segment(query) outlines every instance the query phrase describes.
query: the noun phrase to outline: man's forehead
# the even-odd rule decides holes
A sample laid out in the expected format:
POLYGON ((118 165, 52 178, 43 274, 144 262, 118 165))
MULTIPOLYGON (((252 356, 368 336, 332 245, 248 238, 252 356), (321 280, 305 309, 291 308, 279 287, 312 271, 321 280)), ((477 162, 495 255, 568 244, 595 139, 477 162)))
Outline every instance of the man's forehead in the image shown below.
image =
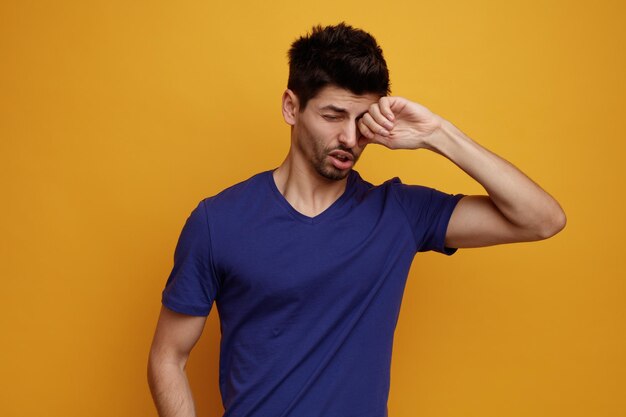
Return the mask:
POLYGON ((328 86, 323 89, 311 100, 318 109, 323 110, 329 110, 337 112, 349 112, 357 110, 361 111, 365 108, 369 107, 372 103, 377 102, 380 97, 379 95, 374 93, 356 94, 346 89, 333 86, 328 86))

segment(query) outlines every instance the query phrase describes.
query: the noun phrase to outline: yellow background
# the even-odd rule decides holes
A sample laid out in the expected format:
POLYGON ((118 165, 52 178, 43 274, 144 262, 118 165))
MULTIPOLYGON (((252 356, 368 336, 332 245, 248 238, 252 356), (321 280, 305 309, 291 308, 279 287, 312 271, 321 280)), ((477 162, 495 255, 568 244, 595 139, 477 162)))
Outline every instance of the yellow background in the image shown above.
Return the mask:
MULTIPOLYGON (((147 354, 179 232, 197 201, 260 171, 276 167, 287 152, 289 130, 280 116, 280 99, 287 77, 286 51, 293 40, 314 25, 344 21, 372 32, 384 49, 391 72, 393 93, 416 100, 453 122, 475 140, 517 165, 559 200, 568 215, 568 225, 560 235, 542 242, 463 250, 451 257, 430 253, 417 256, 408 282, 396 335, 389 406, 390 417, 515 416, 626 416, 626 332, 624 222, 625 13, 623 1, 406 1, 222 2, 200 1, 3 1, 0 6, 0 228, 1 280, 0 297, 0 416, 156 416, 145 377, 147 354)), ((375 184, 393 176, 453 193, 484 193, 482 188, 446 159, 426 151, 392 151, 371 145, 356 169, 375 184)), ((217 382, 218 320, 215 308, 188 367, 200 416, 221 416, 217 382)))

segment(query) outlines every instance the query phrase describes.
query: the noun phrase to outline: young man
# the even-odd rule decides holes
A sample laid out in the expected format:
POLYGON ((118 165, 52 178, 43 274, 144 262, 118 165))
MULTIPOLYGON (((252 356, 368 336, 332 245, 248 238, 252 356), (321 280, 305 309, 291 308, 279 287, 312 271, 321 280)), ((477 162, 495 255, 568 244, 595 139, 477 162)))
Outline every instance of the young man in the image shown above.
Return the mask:
POLYGON ((408 272, 415 253, 432 250, 451 255, 459 248, 546 239, 565 227, 565 215, 556 201, 514 166, 471 140, 449 122, 420 105, 400 97, 390 97, 388 72, 381 50, 371 35, 344 24, 320 28, 291 44, 289 85, 283 96, 282 116, 291 127, 291 147, 285 160, 277 169, 260 173, 201 202, 187 220, 175 252, 175 264, 162 295, 163 304, 150 354, 148 373, 153 397, 161 416, 194 416, 194 405, 184 369, 190 351, 198 339, 214 300, 218 309, 222 330, 219 383, 226 416, 297 417, 386 417, 393 335, 408 272), (427 187, 403 184, 396 178, 374 187, 352 169, 367 144, 378 143, 393 149, 428 149, 443 155, 484 186, 489 196, 450 195, 427 187))

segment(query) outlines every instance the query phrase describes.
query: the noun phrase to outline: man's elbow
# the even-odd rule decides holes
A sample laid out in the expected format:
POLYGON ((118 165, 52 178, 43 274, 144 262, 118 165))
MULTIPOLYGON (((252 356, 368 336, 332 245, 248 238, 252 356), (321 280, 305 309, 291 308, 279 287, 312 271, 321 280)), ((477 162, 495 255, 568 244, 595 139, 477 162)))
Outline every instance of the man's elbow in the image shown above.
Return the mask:
POLYGON ((555 235, 564 229, 567 223, 567 219, 564 211, 559 207, 555 212, 546 218, 538 229, 537 234, 538 240, 547 239, 555 235))

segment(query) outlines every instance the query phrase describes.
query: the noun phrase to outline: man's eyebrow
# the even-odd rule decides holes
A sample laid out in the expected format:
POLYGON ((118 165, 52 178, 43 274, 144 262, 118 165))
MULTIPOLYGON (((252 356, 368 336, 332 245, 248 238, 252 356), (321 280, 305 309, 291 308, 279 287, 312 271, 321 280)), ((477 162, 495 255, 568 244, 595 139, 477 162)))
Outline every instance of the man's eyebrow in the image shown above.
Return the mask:
POLYGON ((334 105, 330 104, 320 108, 320 110, 329 110, 333 111, 337 113, 347 113, 347 110, 343 108, 338 107, 334 105))
MULTIPOLYGON (((320 110, 330 110, 337 113, 344 114, 348 114, 348 112, 346 109, 338 107, 334 105, 333 106, 332 104, 321 107, 320 110)), ((357 120, 361 118, 366 112, 367 114, 367 110, 357 116, 357 120)))

